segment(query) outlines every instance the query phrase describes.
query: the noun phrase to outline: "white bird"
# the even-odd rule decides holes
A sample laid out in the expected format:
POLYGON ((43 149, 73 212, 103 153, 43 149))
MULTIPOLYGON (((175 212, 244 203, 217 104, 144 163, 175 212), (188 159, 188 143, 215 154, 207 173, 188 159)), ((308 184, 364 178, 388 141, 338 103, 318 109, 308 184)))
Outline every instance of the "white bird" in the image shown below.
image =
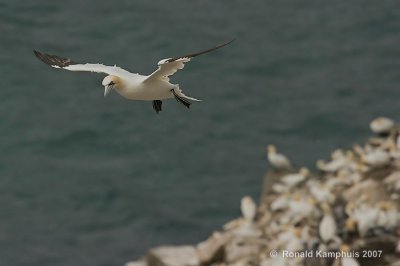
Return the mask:
POLYGON ((113 89, 118 92, 121 96, 131 100, 139 100, 152 101, 153 109, 158 113, 162 108, 162 100, 174 98, 188 108, 190 107, 192 101, 199 101, 201 100, 186 96, 182 91, 177 84, 170 84, 169 77, 179 70, 183 68, 185 63, 189 62, 192 58, 215 50, 224 47, 235 40, 232 40, 228 42, 206 50, 182 56, 164 59, 158 62, 158 69, 149 75, 142 75, 133 73, 116 66, 108 66, 101 64, 95 64, 87 63, 85 64, 77 63, 72 60, 53 55, 46 54, 33 50, 36 57, 45 63, 55 68, 60 68, 72 71, 81 71, 103 73, 108 75, 103 80, 102 84, 105 88, 104 97, 113 89))
POLYGON ((276 148, 274 145, 268 145, 267 148, 268 161, 275 169, 280 170, 288 170, 292 168, 291 164, 289 160, 285 155, 277 153, 276 148))
MULTIPOLYGON (((285 258, 282 253, 277 253, 277 256, 276 256, 269 258, 265 258, 260 262, 260 266, 287 266, 289 261, 290 263, 291 261, 291 259, 285 258)), ((289 265, 295 265, 293 263, 289 265)), ((223 263, 222 265, 224 265, 223 263)))
POLYGON ((341 260, 341 265, 344 266, 360 266, 360 265, 356 259, 352 257, 342 257, 341 260))
POLYGON ((270 205, 270 209, 273 211, 277 211, 282 210, 287 208, 289 203, 289 199, 288 196, 284 195, 282 195, 272 201, 270 205))
POLYGON ((379 215, 379 211, 377 208, 364 204, 363 204, 356 209, 354 209, 354 210, 350 217, 351 218, 355 220, 357 224, 357 228, 361 237, 365 237, 370 229, 371 229, 377 226, 377 222, 379 215))
MULTIPOLYGON (((332 187, 329 187, 329 184, 322 184, 319 182, 314 180, 310 180, 306 184, 308 188, 311 195, 315 198, 317 202, 322 203, 327 203, 332 204, 335 200, 335 196, 331 191, 332 187)), ((329 180, 336 180, 333 178, 329 180)))
POLYGON ((324 172, 333 173, 345 166, 346 160, 345 158, 338 158, 340 159, 335 159, 327 163, 325 161, 321 160, 317 160, 316 165, 316 167, 320 170, 324 172))
POLYGON ((272 191, 279 194, 285 193, 290 191, 290 188, 287 186, 283 184, 279 183, 276 183, 272 185, 272 191))
POLYGON ((370 128, 374 133, 378 134, 382 134, 389 133, 395 125, 394 121, 388 118, 383 117, 379 117, 370 122, 370 128))
POLYGON ((257 208, 255 203, 251 197, 247 196, 246 196, 242 198, 241 203, 241 209, 242 215, 245 220, 245 221, 250 222, 254 221, 254 219, 256 215, 257 208))
POLYGON ((334 239, 336 235, 337 230, 337 226, 333 215, 330 206, 327 204, 322 204, 322 208, 324 213, 324 215, 319 225, 319 234, 321 238, 324 242, 327 242, 334 239))
POLYGON ((399 221, 400 215, 395 206, 393 203, 387 201, 383 201, 383 202, 378 203, 379 215, 378 213, 377 226, 379 226, 384 228, 387 230, 391 230, 397 227, 399 221))
POLYGON ((278 235, 277 239, 280 243, 283 250, 286 250, 292 252, 299 251, 304 249, 304 246, 302 240, 301 241, 302 228, 300 228, 291 226, 286 228, 285 229, 285 230, 278 235))
POLYGON ((302 198, 298 195, 295 195, 292 200, 289 201, 288 206, 288 210, 285 214, 285 215, 281 217, 281 221, 285 224, 289 222, 292 224, 297 224, 295 223, 299 222, 304 219, 312 219, 316 216, 317 212, 315 205, 316 204, 314 200, 310 197, 311 198, 302 198))
POLYGON ((395 192, 400 192, 400 171, 395 171, 385 178, 383 182, 386 187, 387 185, 387 188, 394 191, 395 192))
POLYGON ((287 186, 291 188, 293 188, 305 180, 310 173, 308 169, 304 167, 302 167, 298 173, 295 173, 286 175, 281 179, 283 183, 287 186))
POLYGON ((391 158, 388 152, 381 150, 377 149, 365 154, 364 155, 361 160, 370 166, 375 167, 381 167, 386 165, 390 163, 391 158))
POLYGON ((345 244, 343 246, 342 244, 340 248, 343 253, 344 251, 344 256, 342 256, 340 260, 341 260, 341 266, 360 266, 359 262, 353 257, 351 255, 353 254, 351 250, 350 246, 349 246, 345 244), (349 254, 351 256, 349 256, 345 254, 349 254))

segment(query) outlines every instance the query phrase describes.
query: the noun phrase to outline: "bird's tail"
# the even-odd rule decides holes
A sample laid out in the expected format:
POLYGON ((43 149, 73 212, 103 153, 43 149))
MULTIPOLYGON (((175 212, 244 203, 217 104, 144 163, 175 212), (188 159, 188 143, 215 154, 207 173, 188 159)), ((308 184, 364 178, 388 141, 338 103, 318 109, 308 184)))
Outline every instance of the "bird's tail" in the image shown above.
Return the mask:
POLYGON ((190 108, 190 105, 193 103, 190 101, 200 101, 200 100, 184 95, 182 91, 177 87, 173 89, 171 89, 171 91, 176 100, 184 105, 185 107, 190 108))
POLYGON ((178 87, 174 89, 174 92, 179 96, 182 98, 189 100, 198 102, 203 101, 192 97, 186 96, 179 87, 178 87))

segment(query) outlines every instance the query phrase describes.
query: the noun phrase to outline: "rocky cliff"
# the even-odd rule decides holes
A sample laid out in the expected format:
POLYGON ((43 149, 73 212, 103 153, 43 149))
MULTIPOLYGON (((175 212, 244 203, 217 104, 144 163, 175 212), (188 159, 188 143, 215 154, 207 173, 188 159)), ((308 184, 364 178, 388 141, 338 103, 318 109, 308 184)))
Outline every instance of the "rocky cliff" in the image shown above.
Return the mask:
POLYGON ((215 232, 206 240, 194 246, 166 246, 153 248, 139 261, 126 263, 126 266, 193 266, 202 265, 223 266, 236 266, 259 265, 263 266, 296 265, 340 265, 344 266, 367 265, 400 265, 400 137, 400 129, 392 120, 385 118, 378 118, 371 122, 370 127, 374 135, 363 145, 356 145, 347 149, 339 149, 332 152, 330 160, 326 162, 321 160, 316 162, 316 172, 310 172, 307 168, 293 169, 289 160, 272 145, 268 146, 268 160, 274 170, 267 173, 264 179, 261 199, 258 205, 249 197, 244 197, 241 201, 242 216, 224 225, 221 230, 215 232))

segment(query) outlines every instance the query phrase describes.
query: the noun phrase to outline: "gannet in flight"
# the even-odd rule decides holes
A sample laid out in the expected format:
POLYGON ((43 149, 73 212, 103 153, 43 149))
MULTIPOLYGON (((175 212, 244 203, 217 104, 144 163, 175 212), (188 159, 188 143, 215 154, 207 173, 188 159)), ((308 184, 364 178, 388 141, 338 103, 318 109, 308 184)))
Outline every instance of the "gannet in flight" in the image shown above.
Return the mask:
POLYGON ((158 114, 162 107, 162 100, 171 98, 175 98, 179 102, 189 108, 192 101, 201 101, 185 95, 177 84, 171 84, 168 77, 184 67, 184 63, 189 62, 192 58, 215 50, 224 47, 235 40, 232 40, 228 42, 206 50, 182 56, 164 59, 158 62, 158 69, 149 75, 141 75, 136 73, 132 73, 117 66, 108 66, 101 64, 95 64, 89 63, 83 64, 75 62, 73 60, 64 58, 54 55, 45 54, 34 50, 36 57, 45 63, 55 68, 60 68, 72 71, 83 71, 109 74, 103 79, 102 84, 105 88, 104 97, 113 89, 117 91, 122 96, 128 99, 135 100, 141 100, 152 101, 153 108, 158 114))

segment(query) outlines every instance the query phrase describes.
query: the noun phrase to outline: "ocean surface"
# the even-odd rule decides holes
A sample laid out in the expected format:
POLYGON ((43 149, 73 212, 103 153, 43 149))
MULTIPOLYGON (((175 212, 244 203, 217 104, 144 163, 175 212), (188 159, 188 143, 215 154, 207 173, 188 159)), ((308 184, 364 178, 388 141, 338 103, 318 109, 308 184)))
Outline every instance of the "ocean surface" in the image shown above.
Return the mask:
POLYGON ((378 116, 388 116, 400 122, 400 5, 398 0, 310 1, 267 0, 125 1, 52 1, 42 0, 28 1, 0 0, 0 266, 117 266, 138 258, 151 247, 164 244, 193 244, 205 239, 213 230, 239 215, 239 203, 242 196, 250 195, 258 200, 263 175, 267 169, 265 145, 273 143, 299 166, 304 165, 312 167, 318 158, 327 158, 333 149, 361 142, 369 135, 368 121, 378 116), (186 94, 204 100, 193 104, 190 110, 173 100, 165 101, 159 116, 152 109, 150 102, 128 101, 113 92, 108 98, 103 97, 102 74, 69 72, 50 68, 35 58, 32 49, 71 58, 76 61, 118 65, 134 72, 150 74, 159 60, 205 49, 232 39, 237 39, 231 45, 215 52, 194 59, 172 77, 172 81, 179 84, 186 94))

